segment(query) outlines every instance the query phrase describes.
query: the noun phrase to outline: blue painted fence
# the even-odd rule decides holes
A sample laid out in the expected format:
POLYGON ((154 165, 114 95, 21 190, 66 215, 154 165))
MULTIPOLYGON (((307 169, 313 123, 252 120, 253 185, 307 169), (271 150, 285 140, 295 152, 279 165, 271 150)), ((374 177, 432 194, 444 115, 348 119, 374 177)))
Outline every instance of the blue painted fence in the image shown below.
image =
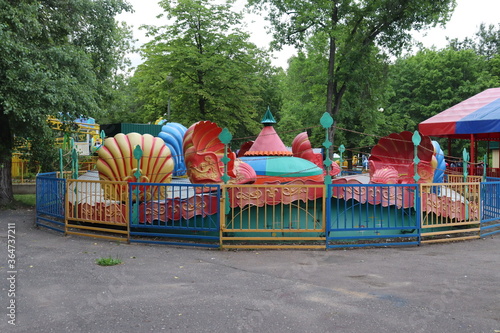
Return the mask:
POLYGON ((485 182, 481 183, 481 238, 493 234, 500 233, 500 178, 492 178, 488 177, 485 182))
POLYGON ((220 186, 216 185, 172 184, 159 184, 129 183, 130 242, 153 243, 173 245, 210 247, 220 247, 220 186), (136 197, 142 197, 141 202, 134 201, 136 197), (153 239, 152 237, 164 239, 153 239))
MULTIPOLYGON (((325 208, 325 236, 326 248, 373 246, 418 245, 421 241, 421 219, 420 186, 413 184, 334 184, 327 186, 327 196, 325 208)), ((129 183, 129 199, 130 241, 137 242, 210 247, 221 247, 221 229, 220 224, 222 211, 221 202, 221 186, 215 185, 129 183)), ((36 209, 36 225, 65 233, 65 222, 66 180, 53 173, 38 174, 36 181, 37 196, 36 209)), ((500 178, 488 178, 481 185, 481 237, 500 233, 500 178)))
POLYGON ((381 185, 375 184, 333 184, 328 186, 328 197, 331 203, 326 205, 326 248, 377 246, 416 245, 420 243, 420 215, 419 189, 418 185, 385 184, 381 185))
POLYGON ((65 232, 65 208, 66 186, 66 180, 62 178, 57 178, 57 172, 52 172, 50 173, 46 173, 38 174, 36 178, 36 225, 60 232, 65 232))

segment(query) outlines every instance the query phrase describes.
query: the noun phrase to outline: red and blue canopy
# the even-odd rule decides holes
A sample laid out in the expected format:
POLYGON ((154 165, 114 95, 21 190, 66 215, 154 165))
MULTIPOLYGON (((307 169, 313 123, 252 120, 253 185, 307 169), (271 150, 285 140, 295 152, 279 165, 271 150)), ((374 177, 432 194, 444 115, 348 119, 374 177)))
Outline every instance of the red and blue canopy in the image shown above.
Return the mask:
POLYGON ((472 134, 476 140, 500 140, 500 88, 492 88, 484 91, 420 123, 419 128, 420 133, 429 136, 470 139, 472 134))

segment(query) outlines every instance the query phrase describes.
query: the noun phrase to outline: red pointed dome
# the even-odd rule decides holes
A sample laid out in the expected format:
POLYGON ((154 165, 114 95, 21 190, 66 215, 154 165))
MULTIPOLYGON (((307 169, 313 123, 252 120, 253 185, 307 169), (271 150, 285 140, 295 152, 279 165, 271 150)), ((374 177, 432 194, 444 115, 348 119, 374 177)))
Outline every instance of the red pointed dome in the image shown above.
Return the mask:
POLYGON ((248 151, 245 152, 244 156, 293 156, 293 153, 288 150, 275 130, 272 124, 276 123, 271 113, 269 108, 268 108, 261 123, 264 124, 264 127, 248 151))
POLYGON ((288 150, 272 126, 265 126, 261 131, 259 135, 249 150, 245 152, 244 156, 293 156, 293 153, 288 150))

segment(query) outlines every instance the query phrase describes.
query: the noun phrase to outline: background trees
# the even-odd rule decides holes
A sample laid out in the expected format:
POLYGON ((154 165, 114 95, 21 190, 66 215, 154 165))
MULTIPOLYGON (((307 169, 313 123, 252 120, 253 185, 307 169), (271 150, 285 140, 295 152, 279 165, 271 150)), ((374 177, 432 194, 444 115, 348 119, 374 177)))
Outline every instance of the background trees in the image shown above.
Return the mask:
POLYGON ((479 55, 472 49, 453 50, 451 47, 440 50, 431 50, 425 49, 412 56, 398 59, 390 69, 390 76, 393 95, 388 104, 387 111, 391 113, 397 113, 402 116, 406 115, 404 123, 397 124, 407 130, 414 130, 420 122, 488 88, 495 86, 499 83, 489 71, 489 65, 483 56, 479 55))
MULTIPOLYGON (((63 120, 95 115, 112 102, 113 76, 121 63, 127 44, 123 27, 118 26, 114 18, 117 13, 130 8, 123 0, 36 0, 16 1, 0 0, 0 85, 0 204, 5 204, 13 200, 11 181, 11 154, 15 138, 29 138, 34 146, 40 143, 45 132, 47 116, 54 115, 63 120)), ((53 145, 45 145, 44 149, 48 155, 53 145)))
POLYGON ((169 20, 166 25, 159 27, 147 26, 148 32, 155 38, 142 49, 145 62, 139 66, 132 80, 137 89, 141 112, 144 121, 153 121, 161 117, 172 119, 188 126, 197 121, 204 120, 216 121, 220 126, 229 128, 234 135, 241 136, 258 133, 260 127, 258 121, 265 110, 264 105, 279 104, 272 81, 274 70, 270 65, 266 53, 248 41, 249 35, 240 30, 241 15, 231 10, 231 4, 217 4, 204 0, 178 0, 159 3, 165 11, 165 19, 169 20))
MULTIPOLYGON (((419 123, 486 89, 500 86, 500 35, 500 31, 493 26, 487 28, 482 24, 474 37, 468 37, 463 40, 450 40, 447 47, 439 50, 435 49, 422 49, 415 54, 397 59, 389 70, 391 97, 387 104, 383 126, 385 132, 394 132, 404 130, 415 131, 419 123)), ((464 142, 454 142, 452 147, 457 157, 465 146, 464 142)))
POLYGON ((455 4, 455 0, 415 0, 405 1, 383 0, 370 1, 290 0, 249 0, 249 4, 259 9, 267 8, 269 20, 274 29, 274 37, 275 45, 293 44, 300 47, 312 36, 321 36, 326 42, 325 54, 328 60, 326 74, 325 101, 326 111, 336 118, 347 91, 360 84, 364 78, 366 67, 378 47, 395 54, 411 40, 410 30, 419 30, 427 26, 446 22, 455 4))
POLYGON ((0 203, 11 201, 10 178, 10 155, 15 138, 34 138, 32 156, 39 161, 54 161, 50 154, 51 140, 44 122, 49 114, 68 120, 82 116, 94 116, 98 122, 152 122, 162 117, 188 126, 197 121, 210 120, 230 129, 235 139, 256 135, 262 126, 258 123, 269 105, 278 123, 278 131, 287 145, 301 131, 308 129, 314 146, 320 147, 325 137, 318 120, 325 110, 333 114, 337 128, 336 145, 343 144, 353 152, 368 151, 379 137, 403 130, 415 130, 419 122, 487 88, 500 86, 500 26, 481 26, 476 35, 462 40, 451 40, 445 49, 421 49, 416 53, 400 57, 398 52, 410 41, 410 30, 446 21, 453 8, 454 0, 404 0, 347 1, 249 0, 250 4, 259 8, 267 6, 275 37, 274 46, 290 44, 302 47, 297 55, 290 58, 287 71, 270 66, 267 53, 249 42, 249 36, 241 26, 242 15, 231 10, 232 1, 222 4, 204 0, 161 1, 165 25, 145 27, 154 40, 142 47, 144 61, 130 78, 125 74, 123 58, 130 47, 131 36, 128 27, 117 24, 113 16, 129 7, 121 0, 32 0, 20 1, 0 0, 0 188, 0 203))

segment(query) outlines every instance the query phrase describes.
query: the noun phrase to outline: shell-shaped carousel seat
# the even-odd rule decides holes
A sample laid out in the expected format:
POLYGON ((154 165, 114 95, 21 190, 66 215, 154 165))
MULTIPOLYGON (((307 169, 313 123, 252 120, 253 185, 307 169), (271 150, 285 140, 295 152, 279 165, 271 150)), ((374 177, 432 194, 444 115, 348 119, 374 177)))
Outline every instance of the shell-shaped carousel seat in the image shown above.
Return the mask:
POLYGON ((186 132, 187 128, 181 124, 177 123, 167 123, 162 126, 161 132, 158 135, 165 143, 170 150, 175 163, 174 162, 174 167, 173 176, 182 176, 186 174, 186 167, 184 159, 183 146, 183 139, 186 132))
MULTIPOLYGON (((138 182, 161 183, 170 183, 174 166, 174 162, 170 150, 160 138, 147 134, 142 135, 137 133, 132 133, 126 134, 120 133, 112 137, 105 139, 103 145, 98 151, 99 158, 97 162, 97 168, 99 172, 99 178, 104 181, 117 181, 138 182), (139 167, 138 161, 134 156, 134 151, 138 145, 142 151, 142 156, 140 159, 140 176, 138 179, 135 174, 139 167)), ((106 197, 113 200, 126 201, 126 194, 123 189, 119 189, 115 186, 105 186, 104 187, 106 197)), ((133 200, 157 199, 162 197, 163 193, 157 193, 158 187, 153 186, 145 191, 140 193, 138 198, 135 197, 135 191, 132 191, 134 196, 133 200)))
MULTIPOLYGON (((301 158, 312 162, 324 170, 324 165, 323 158, 322 154, 314 152, 308 136, 307 132, 302 132, 297 135, 292 142, 292 148, 293 156, 301 158)), ((336 176, 342 171, 337 163, 332 163, 330 173, 331 176, 336 176)), ((326 169, 324 173, 326 174, 326 169)))
POLYGON ((432 143, 434 147, 434 155, 436 159, 437 165, 436 170, 435 168, 433 183, 443 183, 444 179, 444 175, 446 170, 446 162, 445 158, 444 153, 439 144, 437 141, 432 141, 432 143))
POLYGON ((237 153, 237 157, 243 157, 247 151, 251 148, 254 143, 254 141, 246 141, 248 142, 244 142, 240 147, 240 148, 237 153))
MULTIPOLYGON (((393 183, 414 183, 414 145, 412 139, 413 133, 408 131, 404 131, 400 133, 394 133, 380 139, 376 146, 373 147, 369 159, 370 178, 372 183, 384 183, 388 184, 393 183)), ((432 183, 437 162, 434 152, 434 147, 429 137, 421 135, 421 142, 417 150, 417 155, 420 160, 417 170, 418 175, 420 176, 419 183, 432 183)))
MULTIPOLYGON (((192 183, 211 184, 223 183, 222 177, 224 173, 224 166, 222 159, 224 156, 224 144, 218 139, 222 129, 214 123, 209 121, 201 121, 194 124, 188 128, 185 134, 183 142, 184 158, 186 165, 188 177, 192 183)), ((227 172, 230 179, 227 183, 234 184, 238 184, 253 183, 256 178, 256 173, 248 164, 236 158, 236 154, 229 149, 226 156, 230 159, 227 166, 227 172)))

